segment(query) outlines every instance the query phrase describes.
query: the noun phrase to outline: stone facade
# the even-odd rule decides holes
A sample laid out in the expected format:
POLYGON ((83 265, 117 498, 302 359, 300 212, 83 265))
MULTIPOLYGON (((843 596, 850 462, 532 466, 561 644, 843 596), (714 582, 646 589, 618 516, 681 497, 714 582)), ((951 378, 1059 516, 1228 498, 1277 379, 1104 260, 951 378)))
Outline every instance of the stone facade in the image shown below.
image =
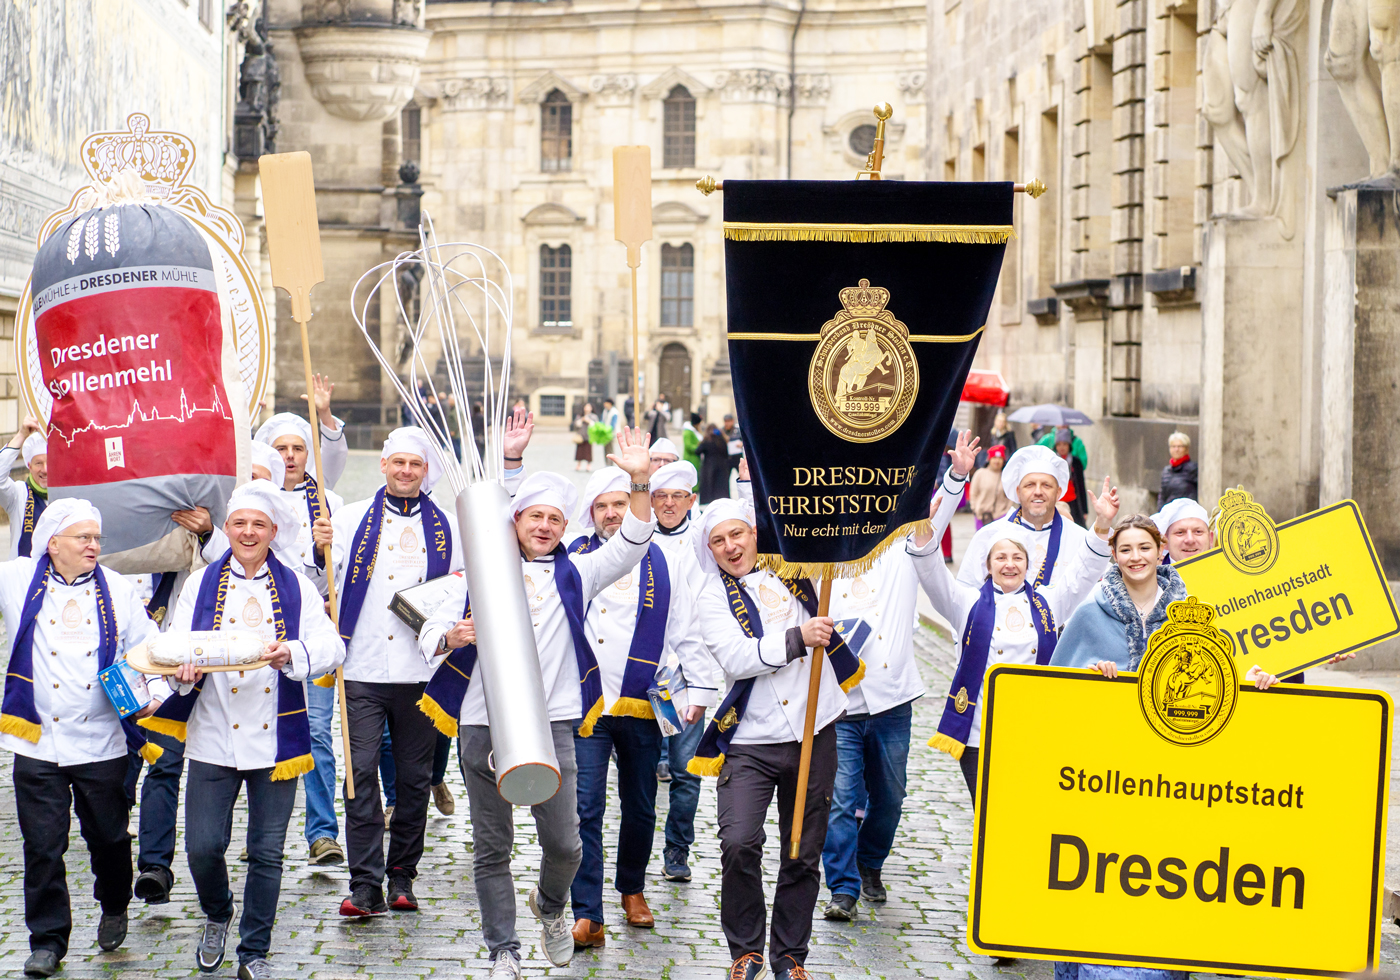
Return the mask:
POLYGON ((225 19, 224 3, 211 0, 113 0, 68 4, 58 16, 53 4, 31 0, 0 0, 0 66, 4 66, 0 103, 0 433, 17 429, 20 415, 13 346, 16 310, 38 247, 37 234, 48 215, 67 206, 74 193, 89 181, 79 160, 80 144, 93 131, 123 131, 129 113, 147 113, 154 129, 175 131, 190 136, 196 146, 195 168, 187 179, 217 203, 232 204, 236 174, 226 153, 232 134, 237 75, 242 52, 237 30, 247 23, 246 8, 225 19))
MULTIPOLYGON (((852 178, 865 160, 852 146, 853 130, 874 122, 870 107, 886 100, 896 108, 887 143, 886 175, 924 180, 925 10, 920 0, 792 0, 763 4, 595 0, 537 3, 430 2, 426 6, 371 0, 355 5, 272 0, 274 39, 296 37, 293 46, 277 45, 283 80, 279 118, 283 149, 308 149, 315 160, 327 282, 315 292, 314 355, 332 373, 359 421, 389 424, 397 418, 397 400, 367 357, 348 302, 350 285, 367 269, 412 245, 418 191, 442 241, 467 240, 495 249, 512 269, 514 290, 514 384, 545 424, 564 424, 586 397, 627 390, 632 348, 629 272, 612 227, 612 147, 625 144, 651 145, 655 237, 644 248, 639 280, 643 388, 646 400, 664 390, 674 405, 716 417, 732 408, 726 357, 721 198, 699 195, 697 178, 852 178), (413 85, 398 53, 430 33, 413 85), (672 110, 672 153, 666 153, 667 99, 675 94, 691 101, 672 110), (351 98, 378 99, 385 111, 346 110, 351 98), (563 272, 568 276, 567 309, 558 303, 563 272), (346 65, 329 70, 337 44, 346 65), (325 77, 344 83, 327 95, 325 77), (420 174, 398 169, 409 159, 420 174), (369 29, 386 43, 367 43, 369 29), (382 63, 363 64, 366 50, 382 63)), ((390 298, 369 313, 385 350, 402 341, 402 324, 390 298)), ((277 399, 288 404, 301 393, 289 364, 300 356, 293 337, 278 351, 287 385, 277 399)))

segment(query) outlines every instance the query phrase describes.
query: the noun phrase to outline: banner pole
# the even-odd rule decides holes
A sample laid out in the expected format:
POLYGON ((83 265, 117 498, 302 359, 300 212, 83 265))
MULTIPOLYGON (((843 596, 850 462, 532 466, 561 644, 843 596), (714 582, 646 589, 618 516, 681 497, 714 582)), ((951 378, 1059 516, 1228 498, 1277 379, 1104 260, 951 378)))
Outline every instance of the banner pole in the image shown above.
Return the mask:
MULTIPOLYGON (((826 647, 815 647, 813 649, 806 710, 792 823, 790 857, 795 860, 799 857, 813 745, 815 723, 826 647)), ((824 575, 820 588, 817 616, 823 617, 828 616, 832 586, 832 575, 824 575)))

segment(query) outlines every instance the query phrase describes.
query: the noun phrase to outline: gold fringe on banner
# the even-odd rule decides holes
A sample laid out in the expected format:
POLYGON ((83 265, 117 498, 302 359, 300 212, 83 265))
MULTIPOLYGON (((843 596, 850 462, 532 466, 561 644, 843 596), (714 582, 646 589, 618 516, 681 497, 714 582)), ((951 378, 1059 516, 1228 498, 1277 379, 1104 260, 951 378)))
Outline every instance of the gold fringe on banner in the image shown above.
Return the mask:
POLYGON ((1012 225, 865 224, 815 223, 724 222, 725 239, 740 241, 813 241, 861 243, 922 241, 973 244, 1003 244, 1015 236, 1012 225))
POLYGON ((721 754, 712 758, 703 758, 695 755, 687 764, 687 771, 694 775, 704 777, 718 777, 725 761, 725 754, 721 754))
POLYGON ((757 567, 770 569, 781 578, 799 578, 804 577, 816 579, 837 578, 851 578, 867 573, 887 549, 899 542, 910 533, 923 534, 931 533, 931 524, 928 518, 903 525, 885 538, 863 558, 842 562, 790 562, 775 554, 758 555, 757 567))

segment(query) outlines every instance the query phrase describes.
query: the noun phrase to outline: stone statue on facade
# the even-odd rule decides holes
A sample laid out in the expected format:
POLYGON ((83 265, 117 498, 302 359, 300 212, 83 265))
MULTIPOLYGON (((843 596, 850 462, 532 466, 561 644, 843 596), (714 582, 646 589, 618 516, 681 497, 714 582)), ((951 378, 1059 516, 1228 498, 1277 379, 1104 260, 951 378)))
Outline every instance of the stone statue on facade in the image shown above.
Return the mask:
POLYGON ((1362 185, 1400 189, 1400 0, 1334 0, 1331 11, 1328 45, 1324 60, 1327 69, 1338 83, 1341 97, 1369 155, 1370 176, 1362 185))
POLYGON ((1299 134, 1301 110, 1301 80, 1295 38, 1306 19, 1307 6, 1304 0, 1221 0, 1207 41, 1203 77, 1204 99, 1203 113, 1212 126, 1228 158, 1243 180, 1246 204, 1231 216, 1250 219, 1273 217, 1282 222, 1284 238, 1292 238, 1295 216, 1296 165, 1290 158, 1299 134))

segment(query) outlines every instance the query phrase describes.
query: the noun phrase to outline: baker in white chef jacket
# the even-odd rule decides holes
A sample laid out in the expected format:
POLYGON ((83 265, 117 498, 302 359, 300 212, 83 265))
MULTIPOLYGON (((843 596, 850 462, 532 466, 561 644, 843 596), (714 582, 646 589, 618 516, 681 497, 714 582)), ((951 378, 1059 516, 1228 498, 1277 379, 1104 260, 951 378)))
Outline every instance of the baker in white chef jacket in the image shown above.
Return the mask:
MULTIPOLYGON (((0 746, 12 753, 17 816, 23 841, 25 918, 32 952, 25 965, 26 975, 42 977, 53 974, 67 951, 72 923, 64 860, 74 807, 91 857, 95 895, 102 908, 97 938, 102 949, 117 949, 125 939, 132 880, 131 844, 127 831, 130 807, 124 787, 129 739, 97 676, 108 654, 115 660, 158 633, 130 582, 97 566, 101 547, 101 515, 87 500, 64 498, 45 508, 32 533, 36 558, 19 558, 0 564, 0 610, 11 642, 0 727, 0 746), (108 606, 110 618, 100 616, 100 601, 108 606)), ((165 692, 163 684, 152 682, 153 694, 165 692)))
POLYGON ((206 921, 195 949, 198 969, 210 973, 223 962, 228 932, 236 912, 225 860, 233 811, 241 791, 247 792, 247 865, 238 951, 240 980, 266 980, 272 975, 267 960, 280 892, 285 836, 296 798, 297 778, 312 767, 310 727, 306 711, 306 680, 332 670, 344 660, 345 646, 327 615, 316 584, 271 553, 275 538, 284 546, 296 536, 297 518, 291 497, 269 481, 256 480, 238 487, 230 498, 224 528, 231 547, 220 560, 190 575, 176 605, 171 633, 208 629, 254 634, 266 645, 265 668, 203 674, 187 662, 176 673, 178 697, 163 706, 146 726, 184 736, 188 775, 185 817, 186 853, 206 921))
POLYGON ((33 417, 27 417, 19 430, 5 447, 0 448, 0 502, 8 514, 11 535, 9 557, 31 557, 33 532, 48 501, 47 474, 48 447, 41 423, 33 417), (24 482, 16 482, 10 476, 10 470, 22 459, 27 472, 24 482))

